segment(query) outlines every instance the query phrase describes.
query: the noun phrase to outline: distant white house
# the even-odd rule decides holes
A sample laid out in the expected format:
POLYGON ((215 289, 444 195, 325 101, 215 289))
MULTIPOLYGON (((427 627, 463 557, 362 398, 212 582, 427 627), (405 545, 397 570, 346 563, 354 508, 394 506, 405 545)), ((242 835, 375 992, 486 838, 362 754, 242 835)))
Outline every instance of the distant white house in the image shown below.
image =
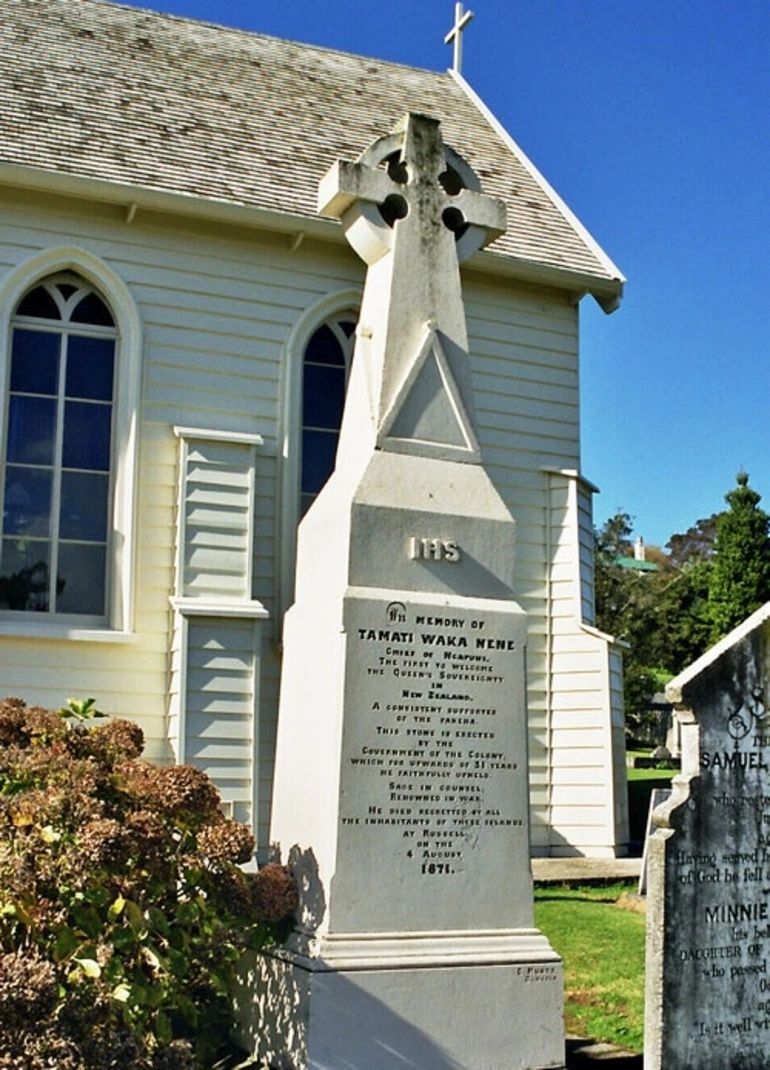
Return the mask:
POLYGON ((517 522, 517 596, 529 615, 528 685, 533 853, 608 856, 624 851, 627 835, 620 657, 612 641, 593 627, 591 486, 580 473, 578 402, 578 310, 586 293, 611 312, 621 299, 623 277, 462 79, 94 0, 5 0, 0 36, 4 67, 0 85, 0 430, 3 506, 0 558, 0 692, 56 707, 68 696, 95 695, 104 711, 141 722, 152 758, 195 762, 213 775, 234 815, 254 822, 266 849, 284 612, 292 599, 295 534, 301 514, 332 468, 364 270, 336 223, 317 216, 316 183, 336 158, 352 159, 411 110, 439 118, 444 138, 508 207, 508 232, 462 267, 480 445, 488 470, 517 522))

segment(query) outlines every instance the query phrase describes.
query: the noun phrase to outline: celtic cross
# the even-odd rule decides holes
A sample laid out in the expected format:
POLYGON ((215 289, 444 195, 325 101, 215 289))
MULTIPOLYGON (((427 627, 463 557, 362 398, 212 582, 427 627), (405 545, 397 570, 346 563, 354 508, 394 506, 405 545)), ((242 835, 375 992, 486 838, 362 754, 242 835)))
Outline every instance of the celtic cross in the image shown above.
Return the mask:
MULTIPOLYGON (((355 162, 337 161, 319 185, 319 211, 341 220, 347 239, 368 266, 359 333, 368 338, 367 377, 370 408, 381 447, 395 418, 394 408, 425 361, 426 346, 433 347, 440 365, 437 373, 451 396, 449 406, 463 410, 458 418, 467 424, 472 407, 467 356, 467 337, 458 263, 505 230, 505 206, 500 200, 484 195, 469 165, 443 143, 438 121, 425 116, 409 114, 394 133, 378 140, 355 162)), ((420 389, 428 404, 427 386, 420 389)))

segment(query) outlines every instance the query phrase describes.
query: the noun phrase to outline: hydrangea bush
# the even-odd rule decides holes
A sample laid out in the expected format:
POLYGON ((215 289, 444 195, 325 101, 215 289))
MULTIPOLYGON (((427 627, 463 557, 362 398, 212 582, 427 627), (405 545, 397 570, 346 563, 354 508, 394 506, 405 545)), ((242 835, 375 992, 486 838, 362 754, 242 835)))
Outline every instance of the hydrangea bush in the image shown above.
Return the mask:
POLYGON ((252 874, 239 868, 253 857, 254 841, 248 828, 222 815, 218 792, 205 773, 192 766, 156 766, 142 759, 143 735, 136 723, 114 719, 89 728, 82 722, 96 713, 88 700, 55 713, 8 698, 0 703, 0 1070, 189 1070, 237 1063, 228 1040, 232 1026, 229 993, 241 954, 285 937, 297 901, 295 885, 285 868, 271 864, 252 874))

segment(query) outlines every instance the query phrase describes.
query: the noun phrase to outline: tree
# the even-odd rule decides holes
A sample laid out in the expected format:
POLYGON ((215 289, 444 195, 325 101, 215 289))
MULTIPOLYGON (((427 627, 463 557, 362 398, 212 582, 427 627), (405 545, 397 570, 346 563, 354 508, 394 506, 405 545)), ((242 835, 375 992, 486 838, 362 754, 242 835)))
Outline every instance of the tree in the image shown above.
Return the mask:
POLYGON ((707 518, 701 518, 683 534, 675 534, 671 536, 666 545, 669 560, 672 565, 681 568, 700 562, 709 560, 713 557, 717 526, 721 513, 715 513, 707 518))
POLYGON ((648 667, 654 664, 652 649, 658 626, 656 601, 657 573, 637 571, 620 562, 632 555, 633 520, 627 513, 619 512, 607 520, 601 529, 595 530, 595 553, 594 560, 596 623, 601 630, 630 645, 623 655, 624 671, 624 698, 627 711, 634 712, 644 707, 658 688, 656 674, 648 667))
POLYGON ((758 506, 762 496, 749 486, 747 473, 740 471, 737 476, 737 486, 724 496, 729 508, 718 519, 713 561, 708 587, 708 601, 712 626, 712 640, 716 641, 741 622, 770 598, 770 516, 758 506))
POLYGON ((708 602, 708 577, 711 565, 708 559, 715 523, 712 518, 700 521, 682 535, 671 536, 667 551, 654 547, 648 547, 647 560, 657 566, 654 571, 636 570, 627 560, 632 552, 632 518, 620 511, 595 532, 595 577, 596 623, 600 629, 629 645, 623 656, 625 705, 629 714, 643 710, 667 680, 700 655, 709 646, 711 630, 708 602))
POLYGON ((650 547, 646 559, 658 567, 644 572, 626 559, 632 555, 633 518, 620 510, 595 532, 595 591, 597 627, 629 645, 624 654, 624 691, 627 711, 632 714, 642 711, 666 679, 681 671, 715 642, 770 598, 770 516, 759 508, 760 495, 749 486, 747 474, 740 472, 736 487, 726 495, 728 510, 699 520, 684 533, 671 535, 665 550, 650 547))
POLYGON ((607 519, 601 528, 594 531, 594 584, 596 625, 602 630, 616 637, 625 639, 629 614, 633 601, 633 576, 618 565, 618 559, 631 553, 632 518, 627 513, 619 512, 607 519))

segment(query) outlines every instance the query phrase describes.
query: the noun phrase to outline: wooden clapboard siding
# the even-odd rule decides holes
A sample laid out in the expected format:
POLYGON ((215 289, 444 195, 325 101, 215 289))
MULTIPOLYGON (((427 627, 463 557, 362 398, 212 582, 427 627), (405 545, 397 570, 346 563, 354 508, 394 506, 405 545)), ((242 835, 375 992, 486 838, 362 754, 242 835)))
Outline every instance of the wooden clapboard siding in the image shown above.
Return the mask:
POLYGON ((614 853, 624 832, 626 816, 619 801, 622 794, 620 779, 616 778, 613 765, 613 699, 609 684, 610 646, 606 638, 584 628, 585 614, 593 608, 583 589, 593 580, 590 571, 590 499, 588 490, 580 480, 566 471, 550 473, 548 484, 549 627, 548 632, 550 678, 549 715, 547 749, 550 765, 549 822, 552 853, 614 853))
POLYGON ((215 442, 197 442, 190 446, 182 496, 180 524, 184 527, 185 539, 180 562, 181 575, 179 592, 182 597, 228 596, 243 597, 251 594, 246 589, 248 563, 251 556, 251 520, 253 513, 253 452, 231 443, 215 442))
POLYGON ((622 653, 618 647, 613 646, 609 651, 608 678, 612 711, 610 741, 611 751, 608 765, 614 788, 618 830, 617 834, 618 842, 625 837, 629 826, 629 813, 626 770, 626 750, 623 684, 622 653))
POLYGON ((259 719, 260 623, 265 608, 252 598, 251 571, 255 501, 256 452, 263 443, 261 438, 187 427, 174 429, 179 441, 178 511, 175 528, 177 568, 174 605, 175 630, 180 637, 178 694, 169 693, 169 730, 175 732, 174 745, 178 756, 206 771, 216 783, 228 814, 256 826, 260 818, 255 808, 257 797, 259 719))
MULTIPOLYGON (((263 434, 273 455, 258 460, 253 595, 274 602, 274 515, 277 480, 275 455, 281 351, 291 327, 304 309, 329 292, 361 281, 362 269, 347 256, 320 250, 317 257, 297 259, 283 240, 264 242, 209 228, 202 243, 200 231, 150 224, 123 225, 121 211, 59 199, 39 200, 12 194, 3 201, 3 225, 0 234, 0 266, 5 272, 46 248, 75 245, 102 257, 124 279, 138 306, 143 331, 144 359, 137 503, 135 640, 129 644, 98 644, 24 640, 0 635, 0 689, 55 707, 69 695, 95 695, 106 712, 137 718, 148 736, 148 756, 168 761, 171 755, 167 739, 174 734, 180 668, 179 629, 173 632, 169 601, 174 589, 174 533, 177 489, 175 422, 263 434), (172 723, 166 726, 166 692, 172 723)), ((274 739, 276 688, 273 680, 266 694, 267 740, 274 739)), ((268 794, 273 759, 262 747, 263 801, 268 794)))
POLYGON ((528 688, 531 843, 535 853, 544 853, 550 848, 550 763, 548 651, 543 641, 548 630, 546 539, 545 525, 549 522, 543 466, 575 467, 578 462, 577 320, 575 310, 561 298, 534 291, 514 296, 505 288, 486 284, 466 285, 469 339, 480 445, 491 476, 516 521, 516 594, 529 617, 528 688))
POLYGON ((589 624, 595 624, 594 581, 594 535, 591 492, 582 482, 577 488, 578 500, 579 576, 582 619, 589 624))
POLYGON ((202 769, 215 780, 228 810, 238 820, 252 822, 253 776, 255 738, 256 680, 255 623, 251 620, 225 620, 221 618, 193 617, 187 623, 184 759, 202 769))

